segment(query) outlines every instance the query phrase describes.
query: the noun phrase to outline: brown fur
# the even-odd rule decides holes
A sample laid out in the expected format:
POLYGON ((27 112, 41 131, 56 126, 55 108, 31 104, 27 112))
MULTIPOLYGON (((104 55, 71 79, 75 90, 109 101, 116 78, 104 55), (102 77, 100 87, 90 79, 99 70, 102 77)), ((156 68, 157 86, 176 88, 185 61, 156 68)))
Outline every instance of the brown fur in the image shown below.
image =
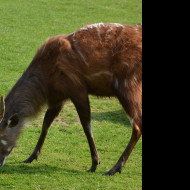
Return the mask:
MULTIPOLYGON (((112 175, 121 171, 134 146, 140 137, 142 132, 142 109, 141 105, 142 93, 142 25, 131 26, 118 24, 107 23, 101 24, 89 25, 81 28, 69 35, 61 35, 50 38, 45 43, 39 50, 28 68, 7 96, 5 100, 5 115, 0 125, 0 133, 8 128, 7 123, 8 119, 14 114, 18 114, 19 122, 15 129, 20 129, 25 119, 36 115, 44 104, 48 103, 48 109, 45 117, 41 136, 33 153, 25 162, 31 162, 39 155, 49 127, 60 111, 64 103, 67 99, 71 99, 77 110, 86 135, 89 143, 92 157, 92 166, 89 171, 95 171, 99 161, 99 157, 95 145, 91 131, 90 120, 90 107, 88 98, 88 94, 99 96, 113 96, 117 97, 128 115, 133 121, 133 133, 129 144, 116 165, 106 174, 112 175)), ((17 138, 21 130, 15 130, 14 132, 19 131, 17 138)))

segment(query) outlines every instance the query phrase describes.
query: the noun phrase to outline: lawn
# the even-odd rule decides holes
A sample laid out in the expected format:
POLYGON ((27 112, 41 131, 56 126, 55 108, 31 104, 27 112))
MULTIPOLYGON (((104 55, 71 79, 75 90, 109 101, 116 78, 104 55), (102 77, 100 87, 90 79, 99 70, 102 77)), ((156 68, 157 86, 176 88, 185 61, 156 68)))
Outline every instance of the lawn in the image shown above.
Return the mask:
MULTIPOLYGON (((44 145, 42 153, 38 160, 30 164, 20 163, 24 160, 31 154, 36 144, 40 134, 45 108, 39 116, 25 127, 18 141, 17 146, 12 152, 3 168, 0 168, 0 190, 13 189, 36 189, 52 190, 65 189, 118 189, 137 190, 142 189, 142 137, 138 142, 121 173, 113 176, 102 176, 102 174, 110 169, 117 161, 129 142, 131 134, 131 128, 130 123, 116 98, 99 98, 90 96, 93 132, 101 163, 94 174, 84 172, 89 169, 91 164, 91 158, 87 140, 81 127, 77 113, 72 103, 68 101, 59 116, 52 125, 44 145)), ((72 32, 82 26, 89 23, 107 22, 122 23, 133 25, 142 22, 142 0, 79 0, 6 0, 0 0, 0 94, 6 95, 30 63, 38 48, 48 37, 64 33, 67 34, 72 32)))

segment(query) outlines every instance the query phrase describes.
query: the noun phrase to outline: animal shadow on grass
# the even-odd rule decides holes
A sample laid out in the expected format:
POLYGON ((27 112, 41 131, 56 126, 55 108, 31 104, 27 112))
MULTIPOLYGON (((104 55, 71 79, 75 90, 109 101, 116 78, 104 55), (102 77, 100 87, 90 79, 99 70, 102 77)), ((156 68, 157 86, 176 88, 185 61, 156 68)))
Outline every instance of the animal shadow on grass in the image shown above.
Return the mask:
POLYGON ((67 175, 85 175, 86 172, 83 171, 70 169, 58 167, 46 165, 46 164, 38 166, 32 166, 23 164, 21 163, 20 165, 10 164, 12 163, 8 164, 2 168, 0 168, 0 175, 5 174, 38 174, 50 174, 58 172, 64 173, 62 174, 67 175))
POLYGON ((131 126, 130 122, 124 110, 120 109, 121 110, 111 111, 102 112, 96 113, 98 112, 92 112, 92 120, 103 121, 107 121, 112 123, 119 124, 129 127, 131 126))

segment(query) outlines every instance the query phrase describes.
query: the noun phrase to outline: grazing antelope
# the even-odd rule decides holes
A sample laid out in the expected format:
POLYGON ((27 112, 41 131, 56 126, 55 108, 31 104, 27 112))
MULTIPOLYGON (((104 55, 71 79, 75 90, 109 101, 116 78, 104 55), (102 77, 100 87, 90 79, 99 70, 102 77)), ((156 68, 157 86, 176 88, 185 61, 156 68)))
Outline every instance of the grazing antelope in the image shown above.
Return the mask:
POLYGON ((68 35, 60 35, 50 38, 41 46, 27 69, 8 94, 5 99, 1 95, 0 110, 0 166, 3 166, 6 159, 15 145, 24 124, 28 119, 33 119, 39 112, 44 104, 48 104, 48 108, 45 114, 41 134, 36 146, 29 158, 23 162, 30 163, 39 156, 49 128, 55 118, 60 112, 66 100, 70 98, 75 106, 88 141, 90 149, 92 161, 92 165, 89 172, 95 172, 97 166, 100 162, 99 157, 93 137, 91 125, 91 115, 88 95, 105 96, 113 96, 118 98, 126 113, 132 122, 132 135, 128 145, 114 167, 104 175, 113 175, 117 172, 121 172, 129 156, 142 133, 142 25, 131 26, 117 23, 99 23, 85 26, 68 35))

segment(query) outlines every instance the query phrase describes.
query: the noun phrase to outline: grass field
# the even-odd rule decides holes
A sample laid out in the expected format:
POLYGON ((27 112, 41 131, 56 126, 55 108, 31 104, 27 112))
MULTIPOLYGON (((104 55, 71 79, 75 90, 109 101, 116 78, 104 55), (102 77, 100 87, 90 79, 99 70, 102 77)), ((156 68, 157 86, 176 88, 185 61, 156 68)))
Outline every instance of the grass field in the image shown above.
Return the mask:
MULTIPOLYGON (((129 141, 131 134, 131 128, 130 123, 117 100, 113 98, 99 98, 90 96, 93 132, 100 158, 101 163, 94 174, 84 172, 89 169, 91 164, 91 158, 87 140, 81 127, 77 113, 72 103, 68 101, 60 115, 53 124, 48 135, 41 154, 38 160, 30 164, 20 163, 24 160, 31 154, 36 144, 40 134, 44 111, 31 123, 26 126, 18 142, 18 146, 12 152, 3 168, 0 168, 0 190, 13 189, 21 189, 25 190, 32 189, 36 190, 41 189, 48 190, 69 189, 109 189, 118 190, 122 189, 133 190, 142 189, 142 138, 140 139, 132 153, 121 174, 118 173, 113 176, 102 176, 103 173, 107 171, 116 163, 129 141)), ((6 95, 30 63, 37 49, 48 37, 63 33, 67 34, 72 32, 85 24, 103 22, 115 22, 124 23, 132 25, 142 22, 142 0, 136 0, 65 0, 0 0, 0 94, 6 95)))

